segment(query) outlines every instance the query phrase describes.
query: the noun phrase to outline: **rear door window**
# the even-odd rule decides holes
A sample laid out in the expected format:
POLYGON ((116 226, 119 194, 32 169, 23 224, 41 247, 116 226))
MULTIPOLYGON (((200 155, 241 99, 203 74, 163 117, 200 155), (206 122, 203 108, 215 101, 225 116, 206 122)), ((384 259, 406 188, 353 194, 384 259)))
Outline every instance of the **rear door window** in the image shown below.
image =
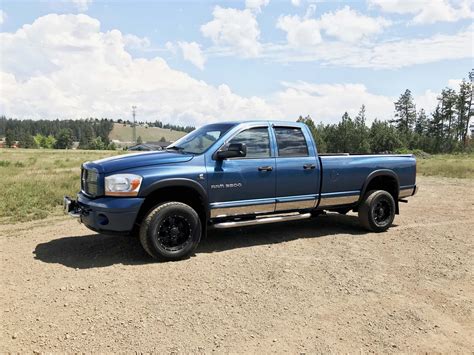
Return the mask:
POLYGON ((276 138, 278 149, 278 153, 279 157, 304 157, 308 156, 308 148, 307 143, 301 128, 295 127, 275 127, 274 130, 276 138))

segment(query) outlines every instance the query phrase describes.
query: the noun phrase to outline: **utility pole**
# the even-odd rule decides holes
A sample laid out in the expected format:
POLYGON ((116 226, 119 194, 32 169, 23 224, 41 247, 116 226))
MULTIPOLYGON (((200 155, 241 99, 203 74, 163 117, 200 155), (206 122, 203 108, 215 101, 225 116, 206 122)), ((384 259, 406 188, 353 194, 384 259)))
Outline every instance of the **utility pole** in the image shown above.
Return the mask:
POLYGON ((136 122, 135 120, 136 116, 136 112, 137 106, 134 105, 135 106, 132 106, 133 125, 132 127, 133 135, 133 143, 137 144, 136 143, 137 141, 136 138, 136 122))

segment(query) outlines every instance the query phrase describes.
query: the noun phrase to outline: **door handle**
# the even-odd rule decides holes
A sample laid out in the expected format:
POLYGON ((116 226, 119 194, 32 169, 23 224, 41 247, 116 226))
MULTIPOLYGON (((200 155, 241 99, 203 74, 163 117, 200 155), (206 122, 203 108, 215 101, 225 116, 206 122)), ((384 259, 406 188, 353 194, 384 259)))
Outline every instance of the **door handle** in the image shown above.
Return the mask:
POLYGON ((260 166, 262 167, 258 167, 258 171, 272 171, 273 169, 273 167, 271 166, 260 166))
POLYGON ((306 170, 311 169, 315 169, 316 166, 313 164, 307 164, 303 165, 303 168, 306 170))

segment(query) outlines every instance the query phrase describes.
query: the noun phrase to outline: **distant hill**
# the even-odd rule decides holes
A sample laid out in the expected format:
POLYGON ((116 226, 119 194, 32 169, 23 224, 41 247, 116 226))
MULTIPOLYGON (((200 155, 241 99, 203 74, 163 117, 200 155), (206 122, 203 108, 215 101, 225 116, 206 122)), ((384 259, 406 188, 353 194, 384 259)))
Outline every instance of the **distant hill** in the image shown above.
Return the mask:
MULTIPOLYGON (((151 141, 159 141, 163 137, 165 137, 166 141, 175 141, 182 137, 186 134, 185 132, 177 131, 155 127, 151 127, 137 126, 136 131, 137 138, 140 136, 144 142, 151 141)), ((124 126, 123 124, 115 123, 113 128, 109 136, 109 140, 118 140, 122 142, 131 142, 133 138, 132 127, 128 125, 124 126)))

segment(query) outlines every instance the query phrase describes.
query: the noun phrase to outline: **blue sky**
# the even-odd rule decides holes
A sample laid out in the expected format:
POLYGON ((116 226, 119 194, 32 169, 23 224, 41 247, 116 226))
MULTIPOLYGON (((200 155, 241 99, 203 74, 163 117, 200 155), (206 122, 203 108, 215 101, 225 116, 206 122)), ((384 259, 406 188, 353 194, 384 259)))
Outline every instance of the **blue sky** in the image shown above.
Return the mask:
POLYGON ((224 119, 272 118, 293 119, 303 113, 325 122, 335 122, 346 109, 353 115, 361 104, 366 104, 369 117, 387 119, 393 114, 393 101, 407 88, 412 90, 419 106, 430 112, 436 103, 436 96, 443 87, 456 85, 473 67, 473 42, 472 5, 466 0, 441 0, 421 1, 385 0, 352 1, 254 0, 221 2, 199 1, 102 1, 97 0, 51 1, 5 1, 1 3, 2 58, 1 62, 2 78, 0 109, 4 114, 28 118, 67 118, 99 115, 116 118, 128 115, 130 105, 137 104, 143 120, 175 120, 197 124, 224 119), (96 60, 97 65, 77 65, 90 59, 96 60), (124 60, 110 59, 108 52, 124 60), (173 89, 165 89, 169 81, 173 89), (83 30, 87 37, 78 36, 83 30))

